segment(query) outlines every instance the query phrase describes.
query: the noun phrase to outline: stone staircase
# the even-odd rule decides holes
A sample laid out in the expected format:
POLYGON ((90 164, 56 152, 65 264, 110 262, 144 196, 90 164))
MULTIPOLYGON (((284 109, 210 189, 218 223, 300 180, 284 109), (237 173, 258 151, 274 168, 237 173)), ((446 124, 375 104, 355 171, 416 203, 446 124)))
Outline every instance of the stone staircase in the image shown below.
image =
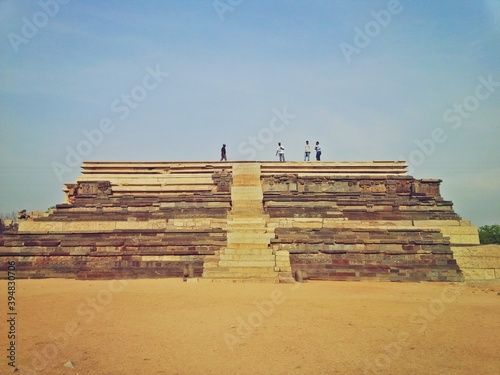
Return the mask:
POLYGON ((264 212, 263 205, 263 194, 260 179, 260 165, 256 163, 242 163, 233 166, 233 182, 231 188, 232 211, 228 214, 227 225, 227 247, 219 251, 219 254, 205 258, 203 277, 215 281, 227 280, 232 281, 275 282, 292 280, 288 254, 280 254, 278 260, 270 245, 270 240, 275 237, 274 228, 267 225, 268 217, 264 212))

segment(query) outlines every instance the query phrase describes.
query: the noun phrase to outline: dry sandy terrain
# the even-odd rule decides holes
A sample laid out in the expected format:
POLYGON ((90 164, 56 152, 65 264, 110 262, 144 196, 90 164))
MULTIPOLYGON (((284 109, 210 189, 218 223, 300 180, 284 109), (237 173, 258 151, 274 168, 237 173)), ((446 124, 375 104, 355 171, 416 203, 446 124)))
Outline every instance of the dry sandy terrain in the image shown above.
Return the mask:
MULTIPOLYGON (((441 283, 310 282, 305 284, 285 285, 262 284, 188 283, 173 279, 161 280, 85 281, 53 280, 18 280, 16 294, 16 366, 22 369, 17 374, 325 374, 500 374, 500 286, 463 286, 441 283), (74 368, 63 367, 67 361, 72 361, 74 368)), ((7 321, 6 280, 1 285, 3 322, 7 321)), ((8 353, 7 326, 3 323, 0 338, 2 353, 8 353)), ((12 373, 7 356, 1 355, 0 374, 12 373)))

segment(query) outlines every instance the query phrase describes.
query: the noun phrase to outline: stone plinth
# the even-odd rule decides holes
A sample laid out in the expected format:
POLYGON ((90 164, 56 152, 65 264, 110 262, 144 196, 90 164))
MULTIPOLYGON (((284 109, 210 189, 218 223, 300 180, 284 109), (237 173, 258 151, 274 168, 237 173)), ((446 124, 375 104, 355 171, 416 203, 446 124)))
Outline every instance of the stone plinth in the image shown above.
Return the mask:
POLYGON ((455 281, 464 279, 451 250, 478 244, 477 229, 454 212, 452 203, 440 196, 440 180, 414 178, 406 173, 406 162, 378 161, 373 162, 170 162, 129 163, 123 162, 85 162, 77 181, 64 185, 67 199, 48 215, 21 221, 18 227, 2 227, 0 235, 0 268, 6 269, 8 260, 17 260, 19 277, 66 277, 89 278, 138 277, 182 277, 185 265, 192 265, 196 276, 212 280, 290 282, 292 273, 303 270, 309 278, 334 280, 455 281))
POLYGON ((500 283, 500 245, 483 245, 479 246, 456 246, 452 248, 455 258, 463 273, 466 281, 471 282, 495 282, 500 283))

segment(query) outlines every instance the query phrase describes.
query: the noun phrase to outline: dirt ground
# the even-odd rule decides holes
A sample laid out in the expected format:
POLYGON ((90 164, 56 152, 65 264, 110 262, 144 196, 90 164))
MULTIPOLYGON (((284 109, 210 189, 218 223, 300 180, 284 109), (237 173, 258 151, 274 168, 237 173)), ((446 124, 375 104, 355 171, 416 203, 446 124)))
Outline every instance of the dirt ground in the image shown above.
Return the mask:
MULTIPOLYGON (((324 374, 500 374, 500 286, 477 286, 443 283, 319 282, 296 284, 210 283, 205 281, 186 283, 176 279, 148 280, 85 281, 51 279, 47 280, 18 280, 16 286, 15 353, 16 374, 324 374)), ((4 322, 13 316, 7 314, 7 281, 0 281, 2 324, 0 350, 9 354, 9 322, 4 322)), ((1 355, 0 374, 13 374, 9 358, 1 355)))

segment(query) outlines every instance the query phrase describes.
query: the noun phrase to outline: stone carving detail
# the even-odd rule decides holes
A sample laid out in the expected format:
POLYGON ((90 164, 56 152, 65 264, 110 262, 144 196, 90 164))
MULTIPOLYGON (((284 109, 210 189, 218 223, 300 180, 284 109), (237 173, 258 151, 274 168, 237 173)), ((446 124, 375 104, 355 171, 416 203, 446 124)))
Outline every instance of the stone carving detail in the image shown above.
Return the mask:
POLYGON ((97 183, 97 187, 98 195, 111 195, 112 191, 110 182, 108 181, 102 181, 97 183))
POLYGON ((435 198, 441 198, 440 191, 440 184, 442 180, 430 179, 425 179, 427 180, 421 179, 423 180, 414 180, 411 187, 411 192, 412 196, 415 195, 421 195, 430 197, 435 198))
POLYGON ((299 177, 295 174, 279 174, 262 179, 264 193, 265 191, 284 192, 289 191, 303 193, 350 193, 359 192, 363 195, 386 195, 392 197, 399 195, 416 196, 424 196, 441 199, 440 190, 440 180, 427 179, 423 180, 405 179, 385 179, 349 178, 343 179, 321 176, 309 178, 307 177, 299 177))
MULTIPOLYGON (((264 178, 262 181, 263 185, 263 191, 298 191, 299 187, 298 176, 295 174, 283 174, 281 175, 275 175, 271 177, 264 178)), ((300 189, 302 189, 304 185, 302 181, 300 189)))
POLYGON ((95 183, 89 183, 85 182, 87 183, 81 183, 80 182, 78 192, 79 190, 79 195, 96 195, 97 193, 97 184, 95 183))
POLYGON ((397 182, 394 180, 387 180, 386 183, 386 190, 387 194, 392 196, 396 195, 397 191, 397 182))
POLYGON ((387 191, 387 186, 385 181, 374 181, 372 187, 372 191, 376 193, 386 193, 387 191))
MULTIPOLYGON (((262 180, 264 192, 270 191, 281 192, 289 191, 303 193, 301 192, 313 193, 317 192, 328 193, 357 192, 361 191, 359 180, 353 179, 341 179, 323 176, 310 178, 306 177, 300 177, 296 174, 285 174, 281 175, 275 175, 271 177, 267 177, 262 180)), ((369 188, 381 192, 385 192, 385 187, 382 182, 375 184, 377 186, 369 188)))
POLYGON ((111 183, 108 181, 97 181, 93 182, 83 182, 75 184, 66 184, 67 190, 66 197, 68 203, 74 203, 77 197, 82 195, 89 196, 102 196, 111 195, 112 193, 111 183))
POLYGON ((440 191, 440 184, 442 180, 430 179, 423 179, 421 180, 420 181, 420 188, 421 192, 428 196, 436 198, 441 198, 440 191))
POLYGON ((67 191, 66 194, 66 199, 67 203, 74 203, 75 200, 77 195, 78 195, 78 184, 66 184, 67 191))
POLYGON ((216 191, 219 192, 228 192, 230 191, 230 187, 232 183, 232 174, 223 170, 220 172, 216 172, 212 174, 212 179, 214 183, 216 186, 216 191))
POLYGON ((328 186, 328 179, 324 177, 318 177, 311 179, 307 180, 306 184, 304 188, 304 191, 311 192, 321 192, 327 190, 328 186))
POLYGON ((410 192, 412 197, 418 194, 420 189, 419 188, 419 181, 417 180, 413 180, 411 184, 411 192, 410 192))
POLYGON ((109 181, 93 181, 91 182, 83 182, 78 184, 78 195, 97 195, 95 196, 111 195, 112 191, 111 189, 111 185, 109 181))
POLYGON ((403 193, 410 194, 411 192, 411 183, 405 180, 401 180, 396 182, 396 193, 403 193))
POLYGON ((372 184, 373 182, 369 180, 360 180, 359 183, 359 185, 361 189, 361 194, 364 195, 368 195, 372 193, 372 184))

